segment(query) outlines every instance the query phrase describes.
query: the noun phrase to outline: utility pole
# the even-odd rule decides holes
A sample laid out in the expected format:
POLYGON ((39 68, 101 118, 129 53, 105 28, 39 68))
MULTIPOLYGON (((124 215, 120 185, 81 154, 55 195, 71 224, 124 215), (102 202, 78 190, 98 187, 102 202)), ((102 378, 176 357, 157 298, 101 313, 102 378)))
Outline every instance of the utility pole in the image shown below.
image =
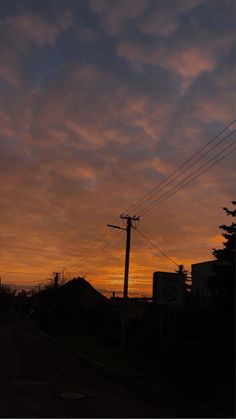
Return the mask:
POLYGON ((59 278, 60 273, 58 272, 54 272, 54 289, 57 289, 58 288, 59 278))
POLYGON ((123 296, 124 302, 126 302, 128 298, 128 284, 129 268, 130 252, 131 232, 132 225, 132 221, 138 221, 139 217, 132 216, 134 217, 132 217, 128 215, 124 215, 122 214, 119 218, 127 220, 127 224, 126 228, 109 224, 106 225, 109 227, 125 230, 127 232, 126 241, 126 249, 125 264, 124 281, 123 296))
POLYGON ((124 283, 123 297, 125 305, 127 303, 128 295, 128 284, 129 270, 130 250, 131 235, 132 221, 138 221, 139 219, 139 217, 131 217, 128 215, 121 215, 120 218, 123 219, 127 220, 127 225, 126 229, 127 233, 126 242, 126 249, 125 264, 124 283))
POLYGON ((122 320, 121 332, 121 336, 120 343, 121 349, 125 349, 126 348, 127 340, 127 324, 128 318, 127 314, 128 296, 128 285, 129 271, 130 249, 131 237, 132 221, 138 221, 139 217, 132 216, 121 214, 120 218, 128 221, 127 222, 126 228, 121 228, 123 227, 108 224, 107 226, 114 228, 125 230, 127 234, 126 235, 126 245, 125 266, 124 277, 123 300, 123 311, 121 320, 122 320))

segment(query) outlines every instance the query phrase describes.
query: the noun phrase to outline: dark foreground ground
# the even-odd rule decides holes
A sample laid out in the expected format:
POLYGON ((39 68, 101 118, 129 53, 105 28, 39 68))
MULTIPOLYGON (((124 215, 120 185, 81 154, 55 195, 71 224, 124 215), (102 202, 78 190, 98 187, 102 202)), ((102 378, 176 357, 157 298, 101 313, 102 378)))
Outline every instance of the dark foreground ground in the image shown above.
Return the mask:
POLYGON ((93 418, 106 417, 196 417, 233 417, 229 412, 224 412, 182 400, 159 394, 147 394, 138 389, 131 388, 128 384, 118 382, 115 377, 105 375, 84 364, 70 353, 55 344, 39 333, 35 324, 25 316, 15 314, 7 324, 0 326, 0 347, 1 367, 0 390, 0 417, 10 418, 17 417, 49 418, 63 417, 72 418, 89 417, 93 418), (62 398, 64 393, 82 394, 82 398, 75 400, 62 398))

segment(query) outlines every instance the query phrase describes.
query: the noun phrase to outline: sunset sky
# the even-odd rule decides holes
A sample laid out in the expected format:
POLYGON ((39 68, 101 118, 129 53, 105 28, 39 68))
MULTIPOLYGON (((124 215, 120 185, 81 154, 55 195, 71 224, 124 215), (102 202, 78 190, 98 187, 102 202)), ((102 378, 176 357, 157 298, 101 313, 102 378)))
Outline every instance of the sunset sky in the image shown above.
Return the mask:
MULTIPOLYGON (((0 105, 0 170, 1 174, 0 193, 0 266, 2 282, 15 286, 29 286, 44 282, 55 271, 82 274, 99 290, 108 295, 123 288, 125 232, 108 228, 105 224, 122 224, 117 218, 188 159, 236 117, 235 84, 235 1, 225 0, 1 0, 0 9, 0 105), (106 231, 106 236, 93 242, 106 231)), ((236 152, 232 152, 224 160, 161 204, 140 217, 138 228, 156 245, 178 264, 182 262, 189 271, 192 263, 212 259, 211 248, 221 246, 219 224, 231 222, 222 209, 236 199, 235 174, 236 152)), ((177 267, 141 237, 136 231, 132 231, 129 294, 151 295, 152 273, 156 270, 173 270, 177 267)), ((232 135, 223 142, 224 147, 235 139, 236 135, 232 135)))

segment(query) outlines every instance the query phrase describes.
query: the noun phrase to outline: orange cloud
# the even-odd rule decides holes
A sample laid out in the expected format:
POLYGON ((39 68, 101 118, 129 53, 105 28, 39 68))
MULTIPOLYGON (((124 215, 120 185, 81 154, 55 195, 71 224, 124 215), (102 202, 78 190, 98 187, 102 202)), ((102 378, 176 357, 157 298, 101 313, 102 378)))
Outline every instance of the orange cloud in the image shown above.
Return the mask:
POLYGON ((180 78, 181 83, 180 88, 183 94, 190 84, 199 76, 206 72, 212 73, 217 67, 220 62, 221 53, 228 51, 232 48, 234 40, 234 34, 230 31, 218 36, 213 37, 210 32, 200 31, 198 40, 191 41, 182 36, 176 36, 171 45, 165 40, 161 39, 152 40, 148 45, 144 42, 140 43, 136 41, 123 41, 118 44, 117 48, 117 52, 120 57, 133 65, 136 70, 143 71, 144 65, 150 65, 168 70, 174 78, 180 78))

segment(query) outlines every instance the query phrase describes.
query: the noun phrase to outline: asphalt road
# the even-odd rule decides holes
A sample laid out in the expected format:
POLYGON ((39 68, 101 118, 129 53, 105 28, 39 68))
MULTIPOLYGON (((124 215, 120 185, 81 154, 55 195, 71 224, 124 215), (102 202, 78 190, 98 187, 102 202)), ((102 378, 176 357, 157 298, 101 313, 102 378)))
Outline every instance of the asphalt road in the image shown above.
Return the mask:
MULTIPOLYGON (((213 412, 203 407, 199 407, 173 400, 167 397, 149 395, 118 382, 112 377, 106 376, 90 367, 85 365, 71 354, 50 341, 39 333, 34 323, 24 316, 19 316, 6 326, 1 326, 0 333, 1 344, 0 349, 1 365, 0 388, 0 417, 10 418, 19 417, 47 418, 54 417, 74 418, 125 417, 133 418, 146 417, 214 417, 213 412), (80 397, 74 400, 65 398, 65 393, 75 397, 80 397)), ((219 412, 219 417, 224 416, 219 412)))

